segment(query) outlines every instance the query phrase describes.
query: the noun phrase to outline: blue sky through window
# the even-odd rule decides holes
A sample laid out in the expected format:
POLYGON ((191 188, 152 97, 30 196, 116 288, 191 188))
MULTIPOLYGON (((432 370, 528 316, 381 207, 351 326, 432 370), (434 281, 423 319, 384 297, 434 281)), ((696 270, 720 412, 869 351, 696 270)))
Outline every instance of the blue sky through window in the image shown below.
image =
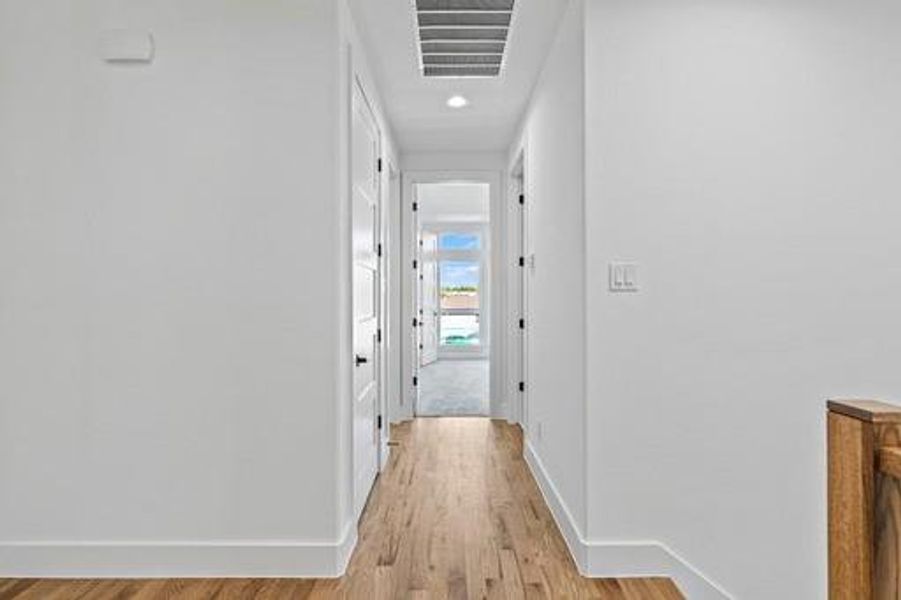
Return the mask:
POLYGON ((476 250, 480 249, 480 236, 476 233, 442 233, 439 237, 439 250, 476 250))
POLYGON ((478 262, 474 261, 442 261, 440 265, 440 274, 442 287, 462 286, 474 286, 478 287, 480 276, 480 267, 478 262))

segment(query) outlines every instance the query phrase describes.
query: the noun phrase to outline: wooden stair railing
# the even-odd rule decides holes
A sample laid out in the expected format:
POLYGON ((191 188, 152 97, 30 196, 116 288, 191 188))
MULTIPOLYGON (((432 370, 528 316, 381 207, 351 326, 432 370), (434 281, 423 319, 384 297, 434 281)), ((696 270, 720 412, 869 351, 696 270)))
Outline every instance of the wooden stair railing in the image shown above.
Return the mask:
POLYGON ((833 400, 828 402, 828 525, 829 547, 829 600, 868 600, 901 599, 901 407, 870 400, 833 400))

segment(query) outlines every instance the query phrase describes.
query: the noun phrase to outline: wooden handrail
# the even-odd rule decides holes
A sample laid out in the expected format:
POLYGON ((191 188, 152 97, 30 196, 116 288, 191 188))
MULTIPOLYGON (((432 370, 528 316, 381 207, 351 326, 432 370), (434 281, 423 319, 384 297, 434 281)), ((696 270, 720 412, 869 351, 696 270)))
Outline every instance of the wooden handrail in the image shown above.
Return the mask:
POLYGON ((829 600, 866 600, 901 597, 901 407, 874 400, 832 400, 828 402, 828 468, 829 600))

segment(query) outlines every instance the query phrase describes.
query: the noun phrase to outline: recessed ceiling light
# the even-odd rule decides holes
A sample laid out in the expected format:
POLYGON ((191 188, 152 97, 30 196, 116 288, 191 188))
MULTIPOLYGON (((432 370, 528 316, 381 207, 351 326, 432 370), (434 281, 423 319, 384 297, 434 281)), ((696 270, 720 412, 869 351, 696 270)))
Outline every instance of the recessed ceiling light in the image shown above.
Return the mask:
POLYGON ((466 98, 460 95, 455 95, 448 99, 447 104, 449 107, 458 109, 466 106, 470 103, 466 98))

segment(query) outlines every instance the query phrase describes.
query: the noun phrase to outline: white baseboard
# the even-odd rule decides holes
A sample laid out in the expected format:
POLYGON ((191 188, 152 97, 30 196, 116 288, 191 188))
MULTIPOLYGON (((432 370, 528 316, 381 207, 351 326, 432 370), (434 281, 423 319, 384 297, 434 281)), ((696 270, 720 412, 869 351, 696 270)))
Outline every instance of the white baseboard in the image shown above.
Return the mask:
POLYGON ((197 578, 201 577, 332 578, 342 576, 358 539, 356 527, 350 526, 340 541, 331 543, 283 541, 211 542, 0 542, 0 578, 197 578))
POLYGON ((341 576, 345 573, 358 540, 358 530, 355 523, 349 523, 337 548, 337 563, 336 576, 341 576))
POLYGON ((577 567, 582 575, 589 576, 586 567, 588 563, 587 558, 587 547, 583 540, 578 526, 572 516, 565 502, 547 472, 541 460, 527 438, 524 442, 524 451, 525 459, 540 490, 554 517, 558 527, 573 557, 577 567))
POLYGON ((585 539, 539 457, 530 443, 525 441, 525 459, 549 507, 579 570, 587 578, 668 577, 675 582, 686 597, 692 600, 732 600, 732 596, 664 544, 654 541, 636 541, 618 542, 590 541, 585 539))
POLYGON ((664 544, 655 541, 639 542, 606 542, 588 541, 588 558, 587 571, 591 577, 603 578, 656 577, 667 577, 674 581, 685 596, 692 600, 734 600, 731 595, 664 544))

